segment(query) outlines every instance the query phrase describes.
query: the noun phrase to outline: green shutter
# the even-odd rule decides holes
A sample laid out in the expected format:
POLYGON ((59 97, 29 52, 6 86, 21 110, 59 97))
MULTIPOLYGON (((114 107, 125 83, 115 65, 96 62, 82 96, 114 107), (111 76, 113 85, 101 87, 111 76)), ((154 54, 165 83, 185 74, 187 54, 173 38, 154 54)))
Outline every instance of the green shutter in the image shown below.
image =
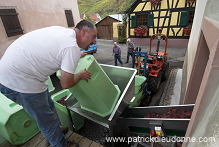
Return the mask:
POLYGON ((154 24, 154 14, 148 14, 148 17, 147 26, 153 26, 154 24))
POLYGON ((179 26, 186 26, 187 25, 188 17, 188 12, 181 12, 181 14, 179 26))
POLYGON ((133 28, 137 27, 136 24, 137 20, 136 22, 136 16, 131 16, 131 21, 132 21, 131 25, 132 23, 131 27, 133 28))

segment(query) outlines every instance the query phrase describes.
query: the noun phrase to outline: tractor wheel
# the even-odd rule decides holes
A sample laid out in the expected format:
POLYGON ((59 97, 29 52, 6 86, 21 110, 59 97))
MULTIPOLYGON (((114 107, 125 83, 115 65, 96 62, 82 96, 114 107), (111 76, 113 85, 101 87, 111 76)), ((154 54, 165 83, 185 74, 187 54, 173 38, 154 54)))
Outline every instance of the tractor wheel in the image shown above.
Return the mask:
POLYGON ((149 106, 152 100, 152 95, 143 94, 140 105, 138 106, 141 107, 149 106))
POLYGON ((164 81, 168 78, 169 64, 170 63, 166 61, 163 66, 162 73, 162 79, 160 80, 164 81))
POLYGON ((161 82, 162 72, 159 72, 158 76, 156 77, 154 77, 150 76, 149 79, 148 87, 149 91, 151 91, 152 94, 156 94, 157 93, 161 82))

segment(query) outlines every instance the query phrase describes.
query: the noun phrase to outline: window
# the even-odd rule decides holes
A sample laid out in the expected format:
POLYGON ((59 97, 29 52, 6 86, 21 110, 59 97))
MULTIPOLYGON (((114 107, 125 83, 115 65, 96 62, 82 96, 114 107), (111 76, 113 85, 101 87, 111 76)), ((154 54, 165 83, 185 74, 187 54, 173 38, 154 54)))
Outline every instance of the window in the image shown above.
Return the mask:
POLYGON ((71 10, 65 10, 65 13, 67 21, 68 27, 74 27, 74 23, 73 19, 72 12, 71 10))
POLYGON ((196 12, 193 11, 189 12, 188 23, 191 24, 193 23, 194 15, 194 13, 196 12))
POLYGON ((140 14, 142 15, 137 15, 137 26, 143 25, 147 25, 147 14, 140 14))
POLYGON ((18 14, 15 9, 0 9, 0 16, 6 32, 8 37, 9 37, 17 35, 23 34, 23 30, 22 29, 18 18, 18 14))

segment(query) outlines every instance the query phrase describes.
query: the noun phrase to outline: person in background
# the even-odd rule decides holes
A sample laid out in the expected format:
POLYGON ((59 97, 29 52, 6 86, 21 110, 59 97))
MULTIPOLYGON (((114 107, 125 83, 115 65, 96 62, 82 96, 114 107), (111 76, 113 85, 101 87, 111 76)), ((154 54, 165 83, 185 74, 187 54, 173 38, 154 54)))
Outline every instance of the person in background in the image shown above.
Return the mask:
POLYGON ((97 29, 90 21, 83 20, 78 23, 74 29, 71 29, 59 26, 54 26, 38 29, 21 36, 10 45, 1 59, 0 66, 0 92, 13 101, 21 105, 26 112, 35 119, 40 130, 50 144, 51 147, 67 147, 76 143, 73 142, 67 142, 61 130, 58 117, 54 111, 54 104, 48 91, 48 86, 46 83, 47 78, 61 68, 61 75, 60 82, 63 89, 67 89, 77 84, 80 80, 84 80, 88 81, 91 77, 91 73, 85 69, 76 74, 74 74, 79 60, 81 56, 85 55, 84 52, 80 52, 80 48, 88 49, 91 44, 96 44, 97 29))
POLYGON ((130 55, 132 59, 132 53, 135 49, 135 46, 133 42, 132 43, 130 39, 127 39, 127 50, 128 48, 127 53, 127 58, 126 63, 130 62, 129 61, 129 57, 130 55))
POLYGON ((120 63, 122 67, 123 66, 123 62, 121 60, 121 51, 120 46, 118 46, 117 42, 114 42, 113 51, 112 57, 114 55, 115 66, 118 66, 117 61, 117 59, 120 63))

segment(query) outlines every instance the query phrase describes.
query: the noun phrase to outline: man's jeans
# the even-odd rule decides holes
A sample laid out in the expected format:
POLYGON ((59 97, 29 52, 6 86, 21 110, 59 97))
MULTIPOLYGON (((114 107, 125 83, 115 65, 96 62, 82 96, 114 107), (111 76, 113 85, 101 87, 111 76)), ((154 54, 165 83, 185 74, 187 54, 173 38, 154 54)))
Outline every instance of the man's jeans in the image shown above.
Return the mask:
POLYGON ((127 59, 126 63, 130 62, 129 61, 129 56, 133 57, 132 56, 132 53, 128 52, 127 53, 127 59))
POLYGON ((118 54, 114 54, 114 56, 115 66, 119 65, 117 63, 117 59, 119 61, 122 66, 123 62, 121 60, 121 56, 118 54))
POLYGON ((0 92, 5 95, 5 96, 18 104, 20 104, 26 112, 30 114, 36 121, 38 125, 38 126, 42 133, 46 138, 52 147, 62 147, 66 144, 66 140, 64 139, 64 135, 61 131, 58 118, 55 112, 54 111, 54 104, 50 97, 48 90, 44 92, 40 93, 35 93, 31 94, 21 93, 14 91, 0 84, 0 92))

